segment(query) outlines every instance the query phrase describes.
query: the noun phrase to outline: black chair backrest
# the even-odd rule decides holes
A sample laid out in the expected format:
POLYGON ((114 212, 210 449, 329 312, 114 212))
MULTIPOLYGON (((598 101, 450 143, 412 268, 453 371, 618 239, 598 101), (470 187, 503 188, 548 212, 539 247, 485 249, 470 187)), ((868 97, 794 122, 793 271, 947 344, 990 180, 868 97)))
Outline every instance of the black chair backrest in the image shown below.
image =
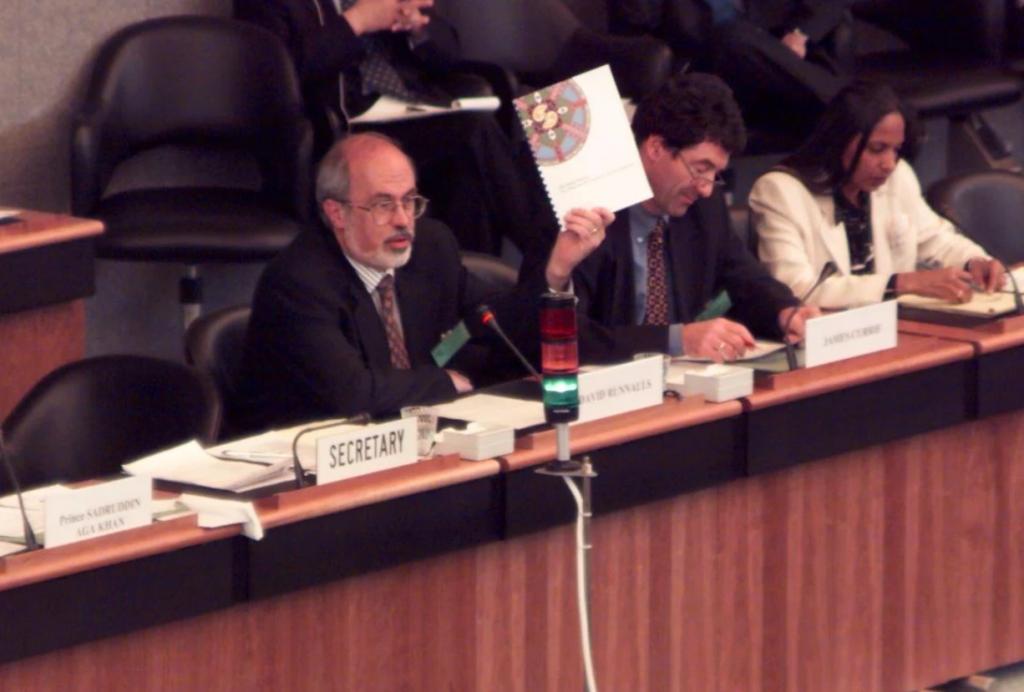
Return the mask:
MULTIPOLYGON (((3 423, 7 451, 24 487, 59 481, 71 482, 117 473, 124 462, 194 438, 208 443, 216 438, 220 423, 221 407, 215 388, 206 375, 181 363, 141 356, 118 355, 90 358, 65 365, 43 378, 19 403, 3 423)), ((6 473, 0 476, 0 487, 7 487, 6 473)))
POLYGON ((736 235, 740 237, 747 249, 750 250, 755 257, 757 256, 758 236, 752 224, 749 207, 743 204, 734 204, 729 206, 730 223, 733 231, 736 235))
POLYGON ((261 168, 265 188, 291 206, 298 200, 288 199, 291 182, 299 150, 312 146, 311 133, 307 144, 300 86, 290 57, 278 38, 260 27, 227 18, 198 16, 179 16, 144 21, 121 30, 104 44, 95 62, 85 101, 77 118, 73 142, 73 206, 76 213, 86 213, 98 201, 117 164, 140 151, 165 145, 205 145, 240 146, 254 154, 261 168))
MULTIPOLYGON (((495 64, 515 72, 536 89, 604 64, 609 64, 621 93, 625 96, 640 98, 659 86, 671 74, 672 51, 661 42, 649 37, 629 37, 613 36, 584 25, 562 0, 488 0, 486 11, 481 11, 480 0, 441 0, 437 10, 458 29, 464 57, 495 64)), ((607 7, 604 0, 581 0, 572 4, 595 25, 607 22, 607 7)))
POLYGON ((495 293, 510 289, 516 285, 518 276, 518 270, 498 257, 481 253, 462 251, 460 255, 462 264, 466 269, 483 287, 487 293, 495 293))
POLYGON ((234 306, 201 316, 190 325, 185 336, 186 361, 210 375, 219 390, 225 409, 225 422, 230 422, 232 408, 237 393, 246 333, 251 313, 250 306, 234 306))
POLYGON ((929 188, 927 198, 934 209, 948 218, 968 236, 977 242, 994 256, 1007 263, 1024 262, 1024 176, 1010 172, 993 170, 954 176, 938 181, 929 188))

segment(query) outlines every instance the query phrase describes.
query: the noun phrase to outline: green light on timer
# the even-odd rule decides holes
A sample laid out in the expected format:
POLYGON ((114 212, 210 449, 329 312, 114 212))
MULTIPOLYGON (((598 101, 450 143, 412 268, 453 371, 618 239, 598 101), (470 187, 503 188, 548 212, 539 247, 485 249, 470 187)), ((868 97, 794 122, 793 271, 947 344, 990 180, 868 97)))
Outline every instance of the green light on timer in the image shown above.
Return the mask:
POLYGON ((541 299, 540 317, 543 402, 547 423, 563 423, 577 420, 579 412, 577 326, 576 319, 576 299, 573 294, 550 292, 543 295, 541 299))

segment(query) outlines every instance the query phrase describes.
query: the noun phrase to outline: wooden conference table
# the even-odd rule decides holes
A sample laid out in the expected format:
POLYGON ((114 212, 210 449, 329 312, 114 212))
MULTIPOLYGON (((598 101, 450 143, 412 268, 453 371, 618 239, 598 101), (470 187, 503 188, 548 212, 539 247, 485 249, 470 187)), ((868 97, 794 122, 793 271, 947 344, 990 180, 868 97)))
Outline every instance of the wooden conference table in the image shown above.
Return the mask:
POLYGON ((82 358, 85 351, 85 322, 83 298, 94 293, 94 237, 103 232, 102 222, 42 212, 19 211, 16 218, 0 218, 0 396, 0 421, 4 418, 21 398, 39 379, 60 365, 82 358))
MULTIPOLYGON (((1002 332, 933 333, 930 326, 904 324, 897 349, 822 367, 774 376, 747 399, 717 405, 690 398, 574 428, 574 451, 591 453, 599 474, 594 483, 592 622, 598 683, 606 690, 908 690, 1024 657, 1024 439, 1024 387, 1013 386, 1024 361, 1024 321, 1009 320, 1002 332)), ((350 482, 281 494, 259 505, 268 534, 256 543, 230 528, 201 532, 189 518, 0 561, 0 689, 154 689, 559 690, 582 688, 574 589, 572 504, 561 482, 532 471, 554 455, 553 435, 546 431, 504 459, 476 462, 439 458, 350 482)))

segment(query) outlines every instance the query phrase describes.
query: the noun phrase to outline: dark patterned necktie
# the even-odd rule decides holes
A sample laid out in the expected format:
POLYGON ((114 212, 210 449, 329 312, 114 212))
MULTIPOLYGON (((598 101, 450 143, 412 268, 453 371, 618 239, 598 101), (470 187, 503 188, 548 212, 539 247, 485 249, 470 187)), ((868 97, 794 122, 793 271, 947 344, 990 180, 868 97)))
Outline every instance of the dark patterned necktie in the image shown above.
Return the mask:
POLYGON ((644 325, 669 325, 668 306, 668 290, 665 261, 664 242, 665 221, 663 218, 658 220, 654 228, 647 237, 647 288, 645 305, 644 325))
MULTIPOLYGON (((359 65, 363 94, 378 94, 391 96, 410 101, 417 99, 415 93, 409 89, 393 64, 392 46, 381 31, 374 34, 363 36, 362 40, 366 50, 366 55, 359 65)), ((357 0, 342 0, 341 7, 342 12, 349 10, 357 0)))
POLYGON ((398 369, 410 369, 410 361, 399 324, 395 303, 394 277, 386 274, 381 280, 376 288, 380 301, 380 313, 386 333, 390 354, 391 367, 398 369))

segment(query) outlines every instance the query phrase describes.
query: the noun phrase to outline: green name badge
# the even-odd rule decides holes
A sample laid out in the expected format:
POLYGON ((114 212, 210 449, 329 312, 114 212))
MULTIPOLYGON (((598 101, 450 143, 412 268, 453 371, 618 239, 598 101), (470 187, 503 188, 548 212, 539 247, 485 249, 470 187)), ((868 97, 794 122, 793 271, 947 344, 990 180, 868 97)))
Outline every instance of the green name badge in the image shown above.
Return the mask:
POLYGON ((703 321, 713 319, 725 315, 732 306, 731 299, 727 291, 723 290, 707 303, 703 311, 696 317, 694 321, 703 321))
POLYGON ((434 361, 438 367, 442 367, 448 363, 454 356, 471 338, 468 330, 464 321, 460 321, 454 328, 444 335, 440 342, 432 349, 431 354, 434 361))

